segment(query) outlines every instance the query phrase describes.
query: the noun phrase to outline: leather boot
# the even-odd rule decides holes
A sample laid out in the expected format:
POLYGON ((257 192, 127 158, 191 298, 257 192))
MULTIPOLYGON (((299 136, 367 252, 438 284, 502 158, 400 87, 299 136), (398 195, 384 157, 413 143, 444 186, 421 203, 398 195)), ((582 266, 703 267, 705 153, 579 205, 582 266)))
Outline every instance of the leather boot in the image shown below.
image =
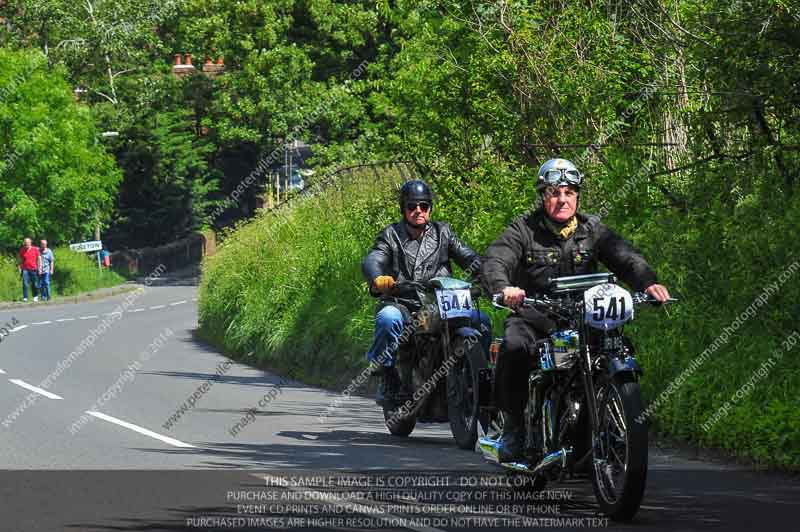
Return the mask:
POLYGON ((498 448, 498 461, 502 463, 517 461, 523 459, 523 452, 524 434, 521 413, 503 411, 503 417, 504 425, 498 448))

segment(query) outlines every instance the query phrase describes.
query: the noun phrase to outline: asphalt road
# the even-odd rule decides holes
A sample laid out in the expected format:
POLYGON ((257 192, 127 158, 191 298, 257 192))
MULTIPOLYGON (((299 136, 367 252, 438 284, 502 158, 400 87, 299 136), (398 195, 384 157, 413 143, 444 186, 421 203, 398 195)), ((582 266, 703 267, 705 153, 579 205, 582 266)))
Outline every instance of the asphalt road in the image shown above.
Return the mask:
POLYGON ((588 481, 576 480, 550 486, 536 498, 510 486, 510 479, 476 454, 455 448, 446 425, 419 425, 408 440, 388 436, 378 407, 369 398, 349 398, 232 362, 197 338, 196 287, 177 283, 90 302, 0 310, 0 324, 17 321, 0 347, 0 531, 69 530, 367 530, 504 530, 518 528, 569 530, 606 527, 645 530, 795 530, 800 484, 796 479, 687 458, 685 453, 653 447, 645 503, 633 523, 622 526, 601 520, 588 481))

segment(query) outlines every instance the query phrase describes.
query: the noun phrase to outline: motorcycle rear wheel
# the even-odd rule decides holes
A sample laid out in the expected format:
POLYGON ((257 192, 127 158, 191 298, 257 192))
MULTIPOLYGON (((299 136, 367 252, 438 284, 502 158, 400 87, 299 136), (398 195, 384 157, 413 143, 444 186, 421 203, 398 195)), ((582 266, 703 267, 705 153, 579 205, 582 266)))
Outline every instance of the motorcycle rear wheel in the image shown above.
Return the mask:
POLYGON ((598 393, 597 407, 599 412, 599 438, 594 447, 592 469, 592 482, 595 495, 602 512, 614 521, 630 521, 639 509, 645 489, 648 465, 648 432, 647 425, 641 418, 643 411, 639 384, 626 377, 608 382, 598 393))

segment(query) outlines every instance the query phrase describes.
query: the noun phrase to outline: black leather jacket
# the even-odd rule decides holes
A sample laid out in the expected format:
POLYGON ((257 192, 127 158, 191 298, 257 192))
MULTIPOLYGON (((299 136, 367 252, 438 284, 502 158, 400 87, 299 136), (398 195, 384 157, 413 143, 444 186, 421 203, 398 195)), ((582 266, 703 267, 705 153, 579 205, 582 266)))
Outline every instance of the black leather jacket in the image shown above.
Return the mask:
MULTIPOLYGON (((518 217, 487 249, 482 268, 482 277, 489 294, 500 293, 504 287, 515 286, 521 288, 531 297, 548 294, 550 277, 596 273, 600 262, 636 291, 641 291, 656 282, 656 275, 644 259, 631 245, 600 221, 600 217, 577 213, 578 227, 570 239, 563 240, 555 235, 545 224, 546 213, 540 209, 532 213, 518 217)), ((545 324, 539 329, 548 329, 551 325, 545 324)), ((531 312, 531 318, 537 313, 531 312)))
POLYGON ((472 275, 478 276, 481 264, 479 255, 459 239, 447 223, 436 221, 429 223, 429 227, 421 237, 419 249, 416 258, 407 256, 405 245, 409 238, 406 222, 393 223, 385 227, 377 237, 374 244, 362 262, 362 272, 370 288, 377 276, 390 275, 397 281, 407 280, 424 281, 437 276, 447 276, 452 274, 451 259, 472 275))

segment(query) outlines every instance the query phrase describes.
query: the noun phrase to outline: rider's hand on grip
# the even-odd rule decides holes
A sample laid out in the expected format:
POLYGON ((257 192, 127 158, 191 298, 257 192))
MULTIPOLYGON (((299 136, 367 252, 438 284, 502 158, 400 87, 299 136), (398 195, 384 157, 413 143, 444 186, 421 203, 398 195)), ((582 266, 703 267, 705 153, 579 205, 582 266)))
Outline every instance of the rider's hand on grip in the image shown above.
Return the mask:
POLYGON ((375 291, 386 294, 392 290, 396 283, 393 277, 383 275, 385 276, 379 276, 374 280, 373 285, 375 291))
POLYGON ((645 289, 645 293, 656 299, 660 303, 664 303, 670 299, 670 295, 666 287, 662 285, 658 284, 653 284, 645 289))
POLYGON ((503 296, 503 301, 506 306, 516 309, 520 307, 524 300, 526 295, 525 291, 517 287, 507 287, 502 290, 503 296))

